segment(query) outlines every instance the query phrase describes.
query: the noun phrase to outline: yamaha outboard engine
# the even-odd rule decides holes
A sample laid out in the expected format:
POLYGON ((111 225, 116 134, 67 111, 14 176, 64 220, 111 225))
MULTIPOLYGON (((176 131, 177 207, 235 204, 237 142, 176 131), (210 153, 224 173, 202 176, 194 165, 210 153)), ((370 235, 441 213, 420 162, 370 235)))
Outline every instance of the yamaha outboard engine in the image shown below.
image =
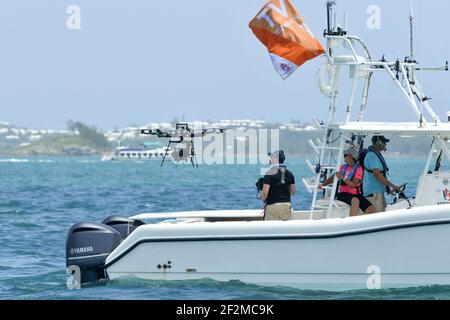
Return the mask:
POLYGON ((122 241, 122 235, 116 230, 103 224, 84 222, 73 225, 69 231, 66 244, 66 264, 69 274, 73 277, 74 281, 77 286, 87 282, 92 282, 106 277, 105 270, 105 261, 107 257, 122 241))
POLYGON ((115 229, 116 230, 121 234, 122 238, 123 239, 127 238, 129 234, 130 234, 138 227, 145 224, 143 221, 139 220, 133 220, 126 217, 120 216, 109 216, 102 221, 103 224, 115 229))

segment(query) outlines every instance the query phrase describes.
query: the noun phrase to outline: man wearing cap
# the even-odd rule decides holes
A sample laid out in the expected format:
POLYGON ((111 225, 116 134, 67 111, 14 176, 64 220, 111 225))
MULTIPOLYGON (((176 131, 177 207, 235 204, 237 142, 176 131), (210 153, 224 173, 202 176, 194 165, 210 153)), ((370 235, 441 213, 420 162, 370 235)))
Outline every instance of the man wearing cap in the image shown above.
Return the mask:
POLYGON ((364 167, 365 171, 363 181, 363 185, 364 193, 368 200, 374 205, 378 212, 384 212, 386 208, 386 201, 385 196, 386 186, 398 191, 401 189, 392 183, 387 178, 388 168, 385 160, 381 152, 386 150, 386 145, 390 140, 385 138, 384 136, 376 135, 372 139, 372 146, 370 146, 364 160, 364 167))
POLYGON ((288 170, 284 164, 285 158, 285 153, 282 150, 276 151, 270 154, 271 158, 270 161, 272 166, 263 178, 263 188, 261 196, 262 200, 266 203, 265 210, 265 220, 283 220, 285 221, 290 219, 292 214, 291 197, 296 191, 294 175, 288 170))

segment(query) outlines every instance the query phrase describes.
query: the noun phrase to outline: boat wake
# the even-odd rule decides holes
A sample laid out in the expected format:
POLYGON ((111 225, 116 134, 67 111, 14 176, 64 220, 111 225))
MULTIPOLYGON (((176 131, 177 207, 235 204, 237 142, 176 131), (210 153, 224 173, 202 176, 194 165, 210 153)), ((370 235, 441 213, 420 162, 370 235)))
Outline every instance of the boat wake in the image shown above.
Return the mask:
POLYGON ((0 163, 25 163, 30 162, 28 161, 30 160, 26 159, 11 158, 7 159, 0 159, 0 163))

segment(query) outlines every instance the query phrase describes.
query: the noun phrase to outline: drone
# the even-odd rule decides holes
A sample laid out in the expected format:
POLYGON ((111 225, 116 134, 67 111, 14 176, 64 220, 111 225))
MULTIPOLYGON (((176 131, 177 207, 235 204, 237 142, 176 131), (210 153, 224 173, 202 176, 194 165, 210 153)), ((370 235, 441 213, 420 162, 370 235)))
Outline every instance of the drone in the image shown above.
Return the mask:
POLYGON ((225 129, 219 128, 207 128, 196 132, 189 127, 188 123, 177 123, 175 129, 164 131, 160 129, 141 129, 140 132, 143 135, 151 135, 156 136, 159 138, 168 138, 169 140, 167 147, 165 149, 165 153, 161 163, 161 167, 163 166, 169 151, 172 144, 176 145, 175 146, 171 154, 172 158, 176 163, 187 162, 189 159, 193 167, 199 167, 196 158, 194 144, 194 138, 203 137, 209 134, 220 134, 224 133, 225 129))

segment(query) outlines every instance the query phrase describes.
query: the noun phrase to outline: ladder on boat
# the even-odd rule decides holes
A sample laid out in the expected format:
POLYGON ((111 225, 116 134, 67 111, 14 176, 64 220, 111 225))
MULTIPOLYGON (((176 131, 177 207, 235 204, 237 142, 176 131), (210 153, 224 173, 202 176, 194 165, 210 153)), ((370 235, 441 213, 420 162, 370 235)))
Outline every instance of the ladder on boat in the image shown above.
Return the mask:
MULTIPOLYGON (((303 183, 308 191, 313 194, 313 197, 310 212, 310 219, 313 219, 313 215, 315 211, 325 211, 325 217, 329 218, 334 207, 340 211, 340 208, 335 199, 338 183, 338 179, 335 178, 333 184, 322 189, 319 188, 320 184, 326 179, 335 173, 339 169, 343 162, 343 155, 345 146, 352 140, 352 136, 346 136, 337 130, 339 126, 350 122, 355 97, 358 78, 362 78, 357 73, 362 58, 355 54, 351 57, 332 57, 332 50, 327 56, 328 60, 333 70, 331 80, 332 93, 330 97, 330 104, 328 112, 328 119, 326 123, 314 122, 316 128, 322 130, 322 139, 310 140, 309 144, 315 152, 316 158, 316 166, 308 158, 306 161, 307 165, 315 176, 309 179, 303 179, 303 183), (345 114, 345 120, 342 122, 336 122, 336 116, 340 89, 339 80, 342 66, 347 66, 351 69, 350 76, 352 83, 351 96, 345 114), (347 60, 342 63, 342 58, 347 60)), ((362 121, 364 116, 367 103, 368 94, 372 72, 368 71, 365 75, 365 83, 359 112, 358 121, 362 121)), ((364 48, 368 57, 367 59, 371 61, 370 53, 364 48)), ((332 37, 328 37, 328 41, 331 41, 332 37)))

